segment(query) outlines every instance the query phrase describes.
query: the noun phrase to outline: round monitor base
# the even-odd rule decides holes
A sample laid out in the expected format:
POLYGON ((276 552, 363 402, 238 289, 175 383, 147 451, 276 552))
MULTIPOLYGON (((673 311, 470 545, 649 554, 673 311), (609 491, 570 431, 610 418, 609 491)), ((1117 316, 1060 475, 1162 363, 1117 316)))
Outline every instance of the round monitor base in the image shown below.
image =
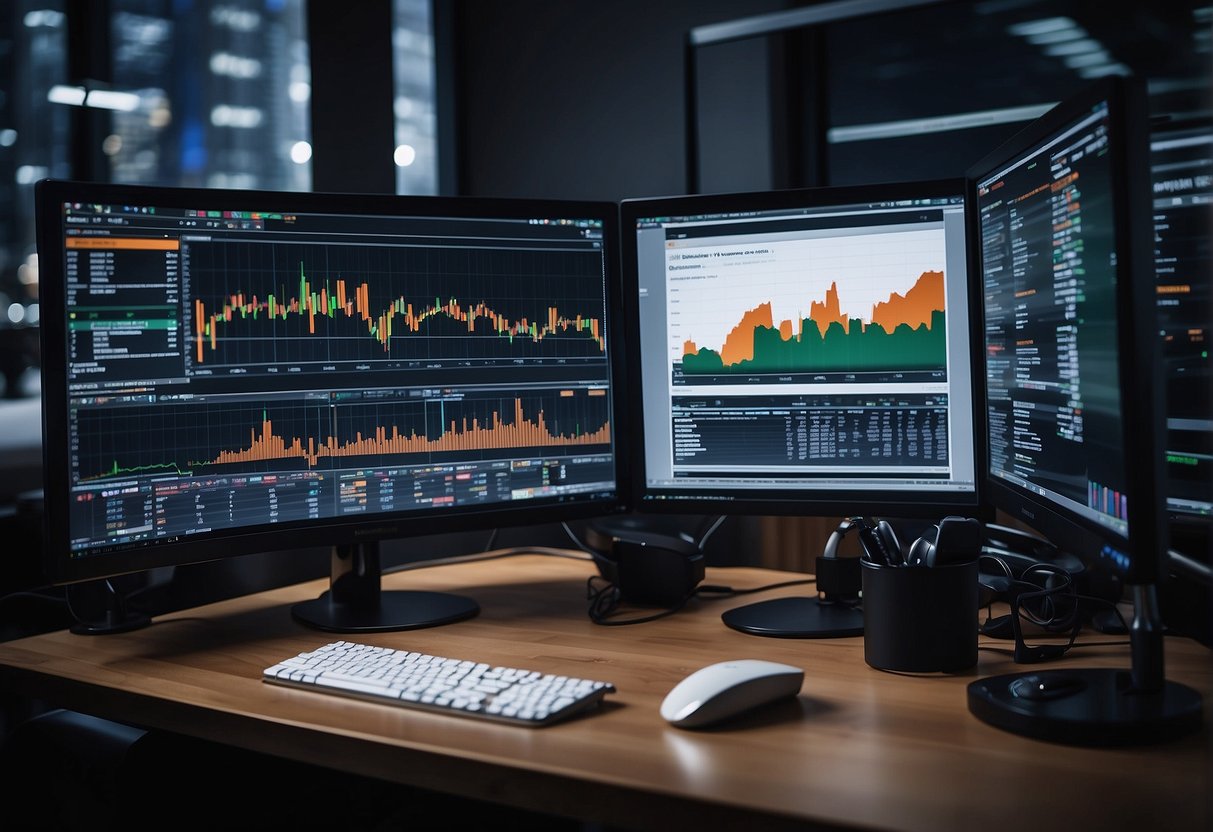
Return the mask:
POLYGON ((863 635, 863 613, 858 608, 836 603, 824 603, 816 597, 786 597, 760 602, 729 610, 722 614, 722 621, 732 629, 759 636, 790 638, 829 638, 863 635))
POLYGON ((102 622, 89 622, 79 621, 70 627, 70 631, 74 634, 91 635, 102 635, 122 633, 140 629, 150 625, 152 619, 146 615, 128 612, 119 617, 110 617, 102 622))
POLYGON ((1159 692, 1145 693, 1132 691, 1129 671, 1109 668, 1080 668, 1008 674, 980 679, 967 685, 969 711, 986 723, 1015 734, 1064 744, 1095 746, 1132 745, 1165 742, 1198 731, 1202 723, 1200 693, 1182 684, 1166 681, 1159 692))
POLYGON ((437 592, 400 590, 379 592, 376 605, 360 606, 333 603, 328 592, 315 599, 294 605, 291 610, 293 617, 300 622, 319 629, 334 632, 378 632, 417 629, 448 624, 474 617, 479 613, 479 605, 472 599, 462 596, 437 592))

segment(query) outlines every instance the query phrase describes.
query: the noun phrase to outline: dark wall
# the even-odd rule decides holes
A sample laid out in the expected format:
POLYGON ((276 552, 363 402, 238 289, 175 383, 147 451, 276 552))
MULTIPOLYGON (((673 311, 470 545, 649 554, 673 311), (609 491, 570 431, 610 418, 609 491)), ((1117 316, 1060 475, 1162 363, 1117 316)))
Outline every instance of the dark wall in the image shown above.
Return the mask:
POLYGON ((458 193, 470 195, 614 200, 685 192, 684 44, 687 31, 697 26, 777 11, 799 4, 775 0, 598 0, 455 0, 450 13, 459 137, 458 193))

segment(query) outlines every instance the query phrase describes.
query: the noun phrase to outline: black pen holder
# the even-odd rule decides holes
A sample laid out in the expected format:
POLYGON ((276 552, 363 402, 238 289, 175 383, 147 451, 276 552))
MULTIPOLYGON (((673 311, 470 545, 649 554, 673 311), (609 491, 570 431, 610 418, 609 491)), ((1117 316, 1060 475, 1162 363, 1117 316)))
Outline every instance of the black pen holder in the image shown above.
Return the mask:
POLYGON ((974 561, 935 566, 880 566, 864 559, 862 563, 862 577, 865 661, 872 667, 888 671, 913 672, 953 672, 969 668, 977 664, 978 618, 978 563, 974 561))

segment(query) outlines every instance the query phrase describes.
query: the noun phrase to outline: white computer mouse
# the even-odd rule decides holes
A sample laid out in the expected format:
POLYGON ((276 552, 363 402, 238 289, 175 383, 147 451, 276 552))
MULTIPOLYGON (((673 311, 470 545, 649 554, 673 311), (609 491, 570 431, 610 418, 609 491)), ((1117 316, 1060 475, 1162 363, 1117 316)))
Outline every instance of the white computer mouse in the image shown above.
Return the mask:
POLYGON ((706 666, 688 675, 667 693, 660 710, 662 717, 675 726, 683 728, 696 728, 708 726, 778 700, 795 696, 799 693, 804 677, 804 669, 781 663, 752 659, 740 659, 721 662, 706 666))

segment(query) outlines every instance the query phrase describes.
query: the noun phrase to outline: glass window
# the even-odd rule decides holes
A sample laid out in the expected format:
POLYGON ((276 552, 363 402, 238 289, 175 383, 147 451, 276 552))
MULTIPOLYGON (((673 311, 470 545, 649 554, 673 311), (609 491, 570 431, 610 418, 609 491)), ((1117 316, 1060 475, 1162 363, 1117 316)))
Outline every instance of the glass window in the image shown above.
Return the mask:
POLYGON ((113 182, 282 190, 310 190, 310 80, 303 0, 229 0, 213 3, 182 3, 171 0, 112 0, 110 30, 113 89, 124 96, 112 116, 112 131, 103 140, 113 182))
POLYGON ((0 389, 7 398, 31 394, 37 390, 37 375, 29 369, 37 364, 37 262, 33 208, 33 183, 48 176, 65 176, 70 172, 68 139, 71 128, 70 112, 52 101, 67 72, 65 0, 20 0, 6 5, 0 16, 0 389))
MULTIPOLYGON (((73 4, 70 18, 66 0, 15 0, 0 9, 0 396, 36 395, 38 355, 34 183, 45 177, 91 179, 162 185, 299 190, 311 190, 310 66, 306 34, 306 0, 219 0, 207 3, 178 0, 114 0, 101 4, 73 4), (85 46, 68 56, 69 28, 85 46), (105 19, 92 19, 99 8, 108 11, 105 19)), ((431 70, 409 96, 418 98, 417 156, 433 160, 433 106, 424 97, 433 87, 431 70)), ((414 44, 424 56, 423 67, 433 65, 429 42, 414 44)), ((424 31, 428 38, 428 6, 424 2, 424 31)))
POLYGON ((431 7, 430 0, 394 0, 393 12, 394 22, 392 41, 393 45, 395 137, 396 192, 402 194, 436 194, 438 190, 438 176, 435 103, 435 69, 431 7))

